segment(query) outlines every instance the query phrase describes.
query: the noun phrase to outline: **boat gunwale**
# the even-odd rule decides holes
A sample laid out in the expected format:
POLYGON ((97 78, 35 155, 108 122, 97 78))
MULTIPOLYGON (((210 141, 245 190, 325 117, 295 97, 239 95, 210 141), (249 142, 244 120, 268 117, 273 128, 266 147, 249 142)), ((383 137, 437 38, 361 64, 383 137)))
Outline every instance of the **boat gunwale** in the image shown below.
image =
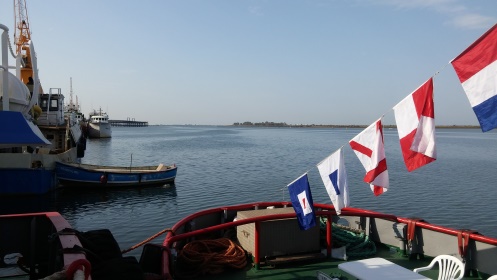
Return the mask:
MULTIPOLYGON (((83 247, 75 233, 68 232, 63 234, 57 234, 57 238, 58 238, 61 244, 63 250, 62 252, 64 265, 67 266, 75 261, 82 259, 86 260, 86 255, 80 251, 72 250, 75 246, 83 247)), ((72 228, 68 221, 58 212, 39 212, 35 213, 8 214, 0 215, 0 219, 17 218, 44 217, 48 219, 51 223, 56 231, 60 232, 65 229, 72 228)))
MULTIPOLYGON (((163 258, 161 272, 166 279, 172 279, 171 268, 171 255, 170 250, 174 247, 176 242, 192 237, 242 225, 256 222, 260 222, 278 219, 295 218, 296 212, 291 213, 267 215, 260 216, 222 223, 191 231, 182 233, 175 235, 175 232, 182 228, 188 223, 198 218, 208 215, 229 211, 252 210, 264 209, 270 206, 278 208, 292 206, 291 202, 257 202, 255 203, 217 207, 204 210, 193 213, 185 217, 176 223, 167 234, 162 244, 163 252, 163 258)), ((364 217, 384 219, 393 222, 405 224, 414 221, 416 226, 421 228, 454 236, 457 236, 466 231, 465 229, 457 230, 452 228, 441 226, 431 224, 422 220, 411 219, 358 208, 349 207, 342 208, 340 216, 364 217)), ((314 203, 315 212, 316 216, 325 216, 329 217, 337 215, 333 205, 328 204, 314 203)), ((468 239, 492 245, 497 246, 497 238, 488 237, 475 232, 468 232, 468 239)))
POLYGON ((134 173, 138 174, 143 173, 156 173, 167 172, 178 168, 175 164, 170 165, 163 165, 163 169, 157 170, 160 164, 152 166, 134 166, 129 167, 119 166, 112 166, 98 165, 84 164, 61 162, 57 162, 57 164, 65 165, 83 170, 89 172, 101 173, 110 172, 122 174, 130 173, 134 173))

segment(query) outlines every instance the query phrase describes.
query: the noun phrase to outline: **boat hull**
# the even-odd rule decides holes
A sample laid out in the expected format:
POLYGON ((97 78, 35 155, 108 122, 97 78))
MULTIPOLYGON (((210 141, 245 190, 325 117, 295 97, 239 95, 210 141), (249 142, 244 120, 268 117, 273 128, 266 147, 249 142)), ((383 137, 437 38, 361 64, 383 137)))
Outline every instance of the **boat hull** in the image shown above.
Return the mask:
POLYGON ((77 148, 72 148, 65 152, 58 154, 49 154, 47 150, 40 148, 39 151, 31 153, 0 153, 0 194, 5 195, 38 195, 47 193, 54 190, 57 186, 55 171, 55 162, 75 162, 77 154, 77 148))
POLYGON ((2 195, 38 195, 47 193, 55 189, 56 183, 54 170, 51 170, 43 168, 0 168, 0 177, 1 187, 0 187, 2 195))
POLYGON ((88 126, 88 134, 90 138, 109 138, 112 136, 110 123, 89 123, 88 126))
POLYGON ((135 167, 131 169, 125 167, 121 168, 104 166, 68 164, 58 162, 56 165, 56 174, 58 182, 61 187, 82 188, 106 188, 129 187, 161 186, 174 183, 177 171, 177 166, 169 166, 157 171, 157 166, 151 167, 135 167))

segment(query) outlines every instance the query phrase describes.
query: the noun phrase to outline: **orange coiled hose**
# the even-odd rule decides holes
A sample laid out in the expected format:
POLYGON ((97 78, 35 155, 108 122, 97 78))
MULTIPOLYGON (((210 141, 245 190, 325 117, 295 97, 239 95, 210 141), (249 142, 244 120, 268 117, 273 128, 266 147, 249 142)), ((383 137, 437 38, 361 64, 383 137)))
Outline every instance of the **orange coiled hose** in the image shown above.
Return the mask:
POLYGON ((247 263, 247 257, 243 248, 227 238, 218 238, 220 239, 208 240, 201 240, 193 241, 185 245, 178 255, 178 266, 179 270, 177 276, 183 278, 193 278, 201 275, 214 274, 218 274, 222 272, 227 268, 241 269, 246 267, 247 263))

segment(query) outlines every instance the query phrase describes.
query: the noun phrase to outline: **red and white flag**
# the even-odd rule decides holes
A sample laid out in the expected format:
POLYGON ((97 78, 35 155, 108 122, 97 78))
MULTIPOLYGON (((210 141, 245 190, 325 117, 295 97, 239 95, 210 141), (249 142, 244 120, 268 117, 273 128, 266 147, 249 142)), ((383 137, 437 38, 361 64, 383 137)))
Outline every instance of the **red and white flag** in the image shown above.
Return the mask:
POLYGON ((381 118, 380 118, 348 142, 366 170, 366 174, 364 178, 364 181, 370 184, 371 189, 376 197, 377 196, 387 191, 389 184, 389 180, 385 154, 383 138, 381 118))
POLYGON ((433 90, 433 79, 431 78, 396 105, 394 108, 395 117, 400 141, 401 148, 405 164, 409 172, 436 160, 435 130, 434 115, 433 90))

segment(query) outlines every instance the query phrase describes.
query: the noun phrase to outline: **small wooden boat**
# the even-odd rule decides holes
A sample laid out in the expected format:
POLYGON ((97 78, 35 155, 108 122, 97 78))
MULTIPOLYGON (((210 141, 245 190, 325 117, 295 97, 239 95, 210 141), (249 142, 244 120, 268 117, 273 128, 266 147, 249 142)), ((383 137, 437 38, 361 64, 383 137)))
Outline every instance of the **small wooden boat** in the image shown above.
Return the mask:
POLYGON ((105 166, 85 164, 79 164, 56 162, 56 175, 59 185, 63 187, 105 188, 124 187, 162 186, 166 184, 170 184, 174 183, 177 171, 176 164, 168 165, 160 164, 156 166, 118 167, 114 166, 105 166))
POLYGON ((62 279, 54 277, 57 275, 67 277, 67 279, 77 279, 73 276, 82 272, 90 273, 91 267, 83 252, 74 249, 75 246, 81 246, 80 239, 73 233, 57 234, 61 231, 70 227, 69 223, 57 212, 42 212, 36 213, 0 215, 0 230, 2 233, 0 236, 0 278, 14 279, 39 279, 47 277, 53 277, 49 279, 62 279), (82 264, 84 269, 80 268, 82 264))

